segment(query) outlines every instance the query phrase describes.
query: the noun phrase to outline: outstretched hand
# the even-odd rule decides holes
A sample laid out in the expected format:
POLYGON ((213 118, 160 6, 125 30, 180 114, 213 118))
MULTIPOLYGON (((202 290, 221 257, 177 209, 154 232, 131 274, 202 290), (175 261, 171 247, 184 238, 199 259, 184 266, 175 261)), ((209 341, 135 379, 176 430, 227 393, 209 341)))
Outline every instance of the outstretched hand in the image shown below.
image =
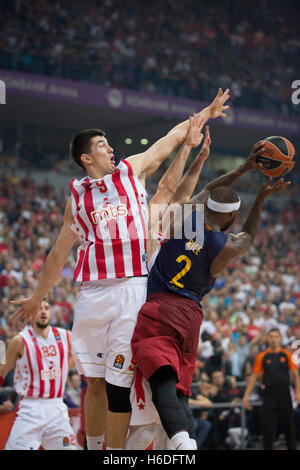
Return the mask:
POLYGON ((185 143, 189 145, 193 148, 198 147, 202 141, 203 137, 203 135, 201 132, 202 128, 206 121, 205 117, 204 117, 199 113, 197 114, 193 114, 195 115, 189 117, 189 130, 186 137, 185 142, 185 143))
POLYGON ((211 104, 206 108, 208 119, 211 119, 219 117, 226 117, 226 114, 224 113, 229 107, 227 104, 225 107, 225 104, 230 97, 229 93, 229 89, 228 89, 223 93, 222 89, 220 87, 215 98, 211 104))
POLYGON ((25 326, 30 320, 33 324, 34 319, 37 314, 39 310, 41 305, 41 301, 31 297, 28 298, 25 298, 14 301, 10 301, 10 304, 15 305, 21 305, 21 307, 11 316, 9 320, 9 324, 17 328, 21 326, 25 326))
POLYGON ((210 136, 209 125, 205 126, 205 134, 204 141, 202 145, 202 147, 199 153, 196 158, 198 157, 205 161, 208 157, 210 153, 211 138, 210 136))
POLYGON ((279 192, 284 190, 290 185, 290 181, 286 182, 285 183, 283 178, 280 179, 272 185, 271 184, 273 178, 271 176, 270 178, 267 182, 263 183, 258 194, 258 197, 264 200, 265 199, 279 192))
POLYGON ((249 155, 243 166, 246 171, 251 170, 262 167, 262 163, 258 163, 257 164, 256 159, 265 149, 264 144, 266 143, 263 141, 259 141, 253 146, 249 155))

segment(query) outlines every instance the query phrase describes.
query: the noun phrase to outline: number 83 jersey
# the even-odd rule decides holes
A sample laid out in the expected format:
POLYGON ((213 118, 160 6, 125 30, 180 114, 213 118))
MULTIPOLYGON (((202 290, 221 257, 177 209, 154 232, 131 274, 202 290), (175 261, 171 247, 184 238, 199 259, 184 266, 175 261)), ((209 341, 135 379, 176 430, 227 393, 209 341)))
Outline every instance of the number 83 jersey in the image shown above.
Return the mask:
POLYGON ((227 240, 227 235, 222 232, 218 232, 213 230, 204 222, 202 217, 197 217, 195 210, 189 218, 185 220, 179 233, 168 241, 163 243, 150 272, 148 282, 148 295, 153 293, 164 292, 174 292, 187 297, 199 303, 202 299, 213 287, 216 279, 210 275, 210 265, 214 259, 224 247, 227 240), (191 222, 192 231, 186 230, 186 225, 191 222))

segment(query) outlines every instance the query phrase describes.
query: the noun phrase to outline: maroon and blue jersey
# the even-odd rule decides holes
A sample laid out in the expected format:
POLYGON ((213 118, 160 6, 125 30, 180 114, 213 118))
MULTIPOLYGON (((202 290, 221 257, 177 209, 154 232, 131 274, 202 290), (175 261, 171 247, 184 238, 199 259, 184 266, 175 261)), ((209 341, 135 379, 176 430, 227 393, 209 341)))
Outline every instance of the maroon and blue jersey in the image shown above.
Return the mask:
POLYGON ((199 303, 206 294, 214 287, 215 279, 210 273, 210 266, 213 260, 225 246, 227 239, 227 235, 222 232, 213 231, 203 220, 201 228, 195 210, 190 216, 194 233, 193 237, 187 237, 185 229, 188 219, 184 223, 181 229, 181 236, 172 238, 162 245, 149 275, 147 295, 162 292, 173 292, 187 297, 199 303), (198 229, 196 226, 196 218, 197 219, 198 229))

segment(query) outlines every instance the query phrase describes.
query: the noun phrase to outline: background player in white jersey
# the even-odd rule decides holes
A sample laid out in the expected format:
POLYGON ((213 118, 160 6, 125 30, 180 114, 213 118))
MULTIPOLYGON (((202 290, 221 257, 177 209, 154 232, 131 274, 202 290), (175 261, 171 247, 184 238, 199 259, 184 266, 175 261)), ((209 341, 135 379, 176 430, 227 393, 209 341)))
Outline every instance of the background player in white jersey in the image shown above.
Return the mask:
POLYGON ((43 300, 33 326, 24 329, 10 341, 6 355, 6 363, 0 366, 0 383, 2 383, 7 373, 15 366, 14 377, 14 387, 20 397, 16 418, 12 427, 5 449, 10 450, 38 450, 41 445, 46 450, 76 450, 75 436, 70 423, 67 406, 62 401, 70 363, 70 331, 58 328, 50 327, 50 307, 47 301, 43 300))
MULTIPOLYGON (((78 165, 86 171, 88 176, 79 181, 75 180, 71 182, 72 195, 66 206, 64 224, 56 242, 45 261, 41 278, 31 297, 13 302, 22 306, 12 317, 12 322, 18 323, 22 319, 26 321, 38 311, 42 299, 54 285, 77 238, 82 240, 73 280, 82 281, 82 288, 77 299, 72 338, 72 346, 77 357, 78 370, 87 377, 88 387, 85 403, 85 411, 88 449, 101 448, 105 430, 108 449, 123 449, 129 423, 131 409, 130 392, 134 371, 130 341, 139 309, 145 300, 147 275, 146 250, 147 205, 144 185, 146 180, 185 138, 189 128, 189 119, 178 125, 144 152, 124 160, 116 167, 112 148, 108 143, 104 132, 98 129, 82 131, 74 137, 71 147, 72 156, 78 165)), ((225 103, 229 97, 229 89, 224 92, 220 89, 214 101, 199 114, 207 120, 225 115, 225 103)))
MULTIPOLYGON (((160 246, 160 238, 156 240, 154 235, 160 230, 160 222, 162 213, 159 209, 159 205, 178 204, 183 204, 190 200, 199 179, 200 174, 204 164, 210 153, 211 140, 208 126, 206 126, 205 133, 205 138, 201 149, 196 156, 192 164, 181 179, 184 167, 191 149, 200 145, 203 136, 199 131, 201 128, 201 117, 194 116, 190 121, 190 129, 188 134, 178 153, 161 179, 155 194, 149 202, 149 211, 151 215, 152 226, 149 224, 149 230, 151 233, 148 240, 147 253, 149 261, 149 270, 151 269, 160 246)), ((131 393, 132 412, 129 431, 126 441, 125 448, 129 450, 141 450, 146 449, 152 446, 154 450, 170 449, 174 448, 171 442, 168 438, 161 424, 160 419, 155 407, 152 402, 152 396, 150 387, 148 383, 142 376, 138 368, 137 371, 131 393)))

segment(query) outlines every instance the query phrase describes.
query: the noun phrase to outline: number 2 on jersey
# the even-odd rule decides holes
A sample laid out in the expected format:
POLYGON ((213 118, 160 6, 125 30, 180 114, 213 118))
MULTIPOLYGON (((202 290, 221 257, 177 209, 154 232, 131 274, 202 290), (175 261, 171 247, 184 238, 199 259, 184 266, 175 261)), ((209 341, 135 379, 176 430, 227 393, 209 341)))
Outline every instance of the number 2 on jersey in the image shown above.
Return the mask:
POLYGON ((175 260, 179 263, 181 263, 183 260, 186 263, 184 267, 170 282, 170 283, 175 285, 178 287, 182 288, 185 286, 178 280, 180 279, 184 276, 185 276, 188 271, 190 270, 192 263, 190 259, 185 255, 181 255, 175 260))

